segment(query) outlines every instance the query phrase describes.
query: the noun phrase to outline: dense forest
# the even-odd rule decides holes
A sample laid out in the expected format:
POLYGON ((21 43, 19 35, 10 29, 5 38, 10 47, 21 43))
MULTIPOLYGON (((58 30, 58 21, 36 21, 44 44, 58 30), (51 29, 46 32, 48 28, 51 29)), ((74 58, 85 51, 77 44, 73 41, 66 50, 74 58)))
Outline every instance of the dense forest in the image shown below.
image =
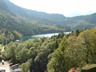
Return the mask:
POLYGON ((36 72, 68 72, 69 69, 73 68, 80 67, 80 68, 86 65, 87 64, 92 64, 96 63, 96 32, 96 26, 95 28, 91 28, 90 30, 83 28, 85 29, 81 29, 83 30, 78 29, 69 34, 60 33, 58 36, 53 36, 50 38, 45 38, 45 37, 37 39, 30 39, 24 42, 11 42, 5 46, 5 52, 2 53, 3 57, 11 62, 15 63, 19 63, 21 68, 23 69, 23 72, 26 72, 34 70, 36 72))
POLYGON ((0 30, 0 44, 4 44, 3 45, 10 43, 11 41, 15 41, 21 39, 22 38, 22 34, 21 34, 15 30, 13 31, 9 31, 5 29, 1 29, 3 30, 0 30))
POLYGON ((5 13, 2 11, 0 11, 0 30, 3 29, 11 30, 11 31, 15 30, 22 34, 24 36, 30 36, 35 34, 50 33, 58 32, 71 31, 71 29, 67 27, 55 25, 56 24, 52 25, 46 25, 44 22, 40 21, 42 22, 38 21, 29 19, 22 17, 15 17, 7 13, 5 13))

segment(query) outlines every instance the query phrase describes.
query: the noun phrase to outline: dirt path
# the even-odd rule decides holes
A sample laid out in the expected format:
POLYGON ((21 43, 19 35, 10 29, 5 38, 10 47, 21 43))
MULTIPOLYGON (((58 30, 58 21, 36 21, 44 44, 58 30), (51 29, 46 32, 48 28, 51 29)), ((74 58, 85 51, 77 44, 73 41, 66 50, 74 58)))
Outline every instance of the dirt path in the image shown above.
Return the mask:
POLYGON ((3 66, 1 62, 0 63, 0 67, 1 67, 5 68, 6 72, 11 72, 9 65, 10 64, 6 61, 5 61, 3 66))

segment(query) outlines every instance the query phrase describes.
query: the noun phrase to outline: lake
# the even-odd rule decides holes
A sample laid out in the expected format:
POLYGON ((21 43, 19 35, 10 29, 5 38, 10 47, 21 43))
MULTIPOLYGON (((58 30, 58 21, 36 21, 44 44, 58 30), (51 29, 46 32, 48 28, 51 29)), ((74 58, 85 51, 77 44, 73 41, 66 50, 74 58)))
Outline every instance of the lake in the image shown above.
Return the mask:
MULTIPOLYGON (((22 41, 25 41, 31 38, 32 39, 34 39, 44 37, 49 37, 49 38, 55 35, 58 35, 60 33, 50 33, 46 34, 41 34, 30 36, 24 37, 23 36, 22 41)), ((68 34, 72 32, 64 32, 64 34, 68 34)))

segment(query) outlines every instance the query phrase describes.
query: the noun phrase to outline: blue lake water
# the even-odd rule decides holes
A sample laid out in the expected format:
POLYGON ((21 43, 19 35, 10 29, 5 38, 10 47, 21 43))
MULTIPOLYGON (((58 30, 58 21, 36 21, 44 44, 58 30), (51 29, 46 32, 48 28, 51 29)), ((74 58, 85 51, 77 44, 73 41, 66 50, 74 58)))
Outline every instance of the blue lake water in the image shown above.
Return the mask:
MULTIPOLYGON (((33 38, 37 38, 44 37, 51 37, 55 35, 58 35, 60 33, 51 33, 47 34, 42 34, 30 36, 33 38)), ((66 34, 72 33, 70 32, 63 32, 66 34)))
MULTIPOLYGON (((46 34, 41 34, 30 36, 29 36, 22 38, 22 41, 25 41, 31 38, 32 39, 34 39, 44 37, 49 37, 49 38, 55 35, 58 35, 60 33, 50 33, 46 34)), ((68 34, 72 32, 64 32, 64 34, 68 34)))

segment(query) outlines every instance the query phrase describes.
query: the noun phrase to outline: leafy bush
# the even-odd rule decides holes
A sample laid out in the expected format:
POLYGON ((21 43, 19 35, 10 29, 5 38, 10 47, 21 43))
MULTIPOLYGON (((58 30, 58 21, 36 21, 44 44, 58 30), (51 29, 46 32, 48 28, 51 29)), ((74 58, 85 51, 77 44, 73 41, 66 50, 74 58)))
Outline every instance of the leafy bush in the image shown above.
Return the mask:
POLYGON ((27 62, 22 64, 18 67, 22 68, 22 72, 29 72, 29 68, 30 64, 27 62))
POLYGON ((87 66, 89 67, 83 67, 81 70, 81 72, 96 72, 96 64, 92 64, 92 65, 87 66))

